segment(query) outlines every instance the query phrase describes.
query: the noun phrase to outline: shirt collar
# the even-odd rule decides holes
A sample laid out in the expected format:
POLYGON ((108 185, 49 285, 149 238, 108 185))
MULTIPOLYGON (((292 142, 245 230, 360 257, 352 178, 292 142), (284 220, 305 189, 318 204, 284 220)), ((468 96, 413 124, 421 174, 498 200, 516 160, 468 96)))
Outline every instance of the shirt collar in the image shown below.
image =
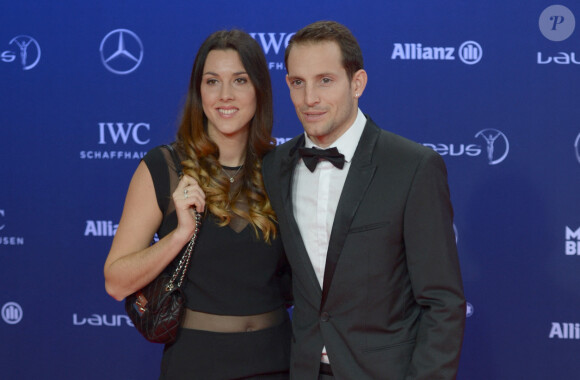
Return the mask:
MULTIPOLYGON (((345 162, 351 162, 352 158, 353 157, 357 146, 364 129, 367 119, 358 107, 357 116, 353 124, 346 130, 344 134, 331 144, 328 148, 336 147, 345 157, 345 162)), ((309 148, 314 147, 321 148, 315 145, 305 132, 305 147, 309 148)))

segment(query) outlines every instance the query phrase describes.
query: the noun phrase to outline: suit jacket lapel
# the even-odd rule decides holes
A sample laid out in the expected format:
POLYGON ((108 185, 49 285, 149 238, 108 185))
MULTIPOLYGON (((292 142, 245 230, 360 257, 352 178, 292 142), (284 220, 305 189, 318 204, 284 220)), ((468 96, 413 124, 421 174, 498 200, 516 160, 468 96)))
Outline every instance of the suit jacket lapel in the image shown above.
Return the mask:
POLYGON ((293 212, 292 186, 294 171, 299 159, 297 151, 300 147, 304 146, 304 136, 303 134, 298 137, 296 144, 290 150, 288 155, 284 155, 281 160, 280 181, 281 190, 284 213, 289 231, 288 237, 284 240, 286 246, 293 246, 288 251, 297 252, 297 257, 304 269, 306 276, 311 283, 312 287, 316 289, 315 296, 320 298, 322 290, 312 265, 306 249, 296 221, 293 212))
POLYGON ((329 242, 324 277, 320 310, 322 310, 325 304, 333 278, 337 263, 353 219, 359 206, 374 175, 377 166, 371 162, 372 154, 379 135, 379 128, 367 117, 368 119, 351 163, 349 171, 338 204, 329 242))

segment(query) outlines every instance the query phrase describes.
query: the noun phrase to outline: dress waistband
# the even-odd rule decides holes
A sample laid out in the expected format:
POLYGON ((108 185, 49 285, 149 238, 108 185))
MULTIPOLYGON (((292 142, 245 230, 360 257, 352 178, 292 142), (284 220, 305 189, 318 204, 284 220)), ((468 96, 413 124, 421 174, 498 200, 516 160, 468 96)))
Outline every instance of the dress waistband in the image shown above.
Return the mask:
POLYGON ((279 325, 289 316, 287 312, 283 307, 269 312, 260 314, 245 316, 237 316, 212 314, 186 309, 185 316, 182 325, 183 328, 216 332, 247 332, 260 330, 279 325))

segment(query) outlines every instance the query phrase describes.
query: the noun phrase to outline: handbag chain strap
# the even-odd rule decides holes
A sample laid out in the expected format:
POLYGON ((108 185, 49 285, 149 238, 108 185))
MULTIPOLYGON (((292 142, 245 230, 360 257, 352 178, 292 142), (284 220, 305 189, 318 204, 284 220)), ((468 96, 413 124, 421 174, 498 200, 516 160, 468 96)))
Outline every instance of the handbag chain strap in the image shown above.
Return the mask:
POLYGON ((170 292, 176 288, 181 288, 183 282, 188 268, 191 260, 192 251, 194 247, 199 231, 199 229, 201 222, 201 214, 195 210, 195 216, 196 224, 195 228, 194 233, 185 251, 182 255, 178 264, 178 265, 166 287, 166 291, 170 292), (175 283, 179 276, 179 281, 177 284, 175 283))
MULTIPOLYGON (((196 226, 195 227, 194 233, 189 243, 178 264, 178 265, 166 287, 167 292, 173 291, 176 287, 181 288, 183 282, 191 259, 191 256, 199 230, 201 222, 201 215, 199 212, 195 211, 196 226), (175 283, 179 276, 179 283, 175 283)), ((182 166, 179 158, 175 150, 172 145, 164 145, 170 151, 178 176, 181 177, 183 173, 182 170, 182 166)))

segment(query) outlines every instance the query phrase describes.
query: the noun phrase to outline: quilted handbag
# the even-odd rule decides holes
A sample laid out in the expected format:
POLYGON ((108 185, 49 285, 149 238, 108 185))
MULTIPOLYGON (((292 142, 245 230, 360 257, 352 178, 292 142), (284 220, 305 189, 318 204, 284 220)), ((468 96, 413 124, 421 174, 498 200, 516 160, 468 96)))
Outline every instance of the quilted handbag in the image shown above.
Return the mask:
POLYGON ((168 344, 174 342, 184 314, 185 300, 181 289, 191 258, 192 251, 198 234, 202 216, 196 212, 196 226, 194 234, 182 256, 177 267, 172 275, 164 272, 142 289, 128 296, 125 301, 125 310, 137 330, 150 342, 168 344))

